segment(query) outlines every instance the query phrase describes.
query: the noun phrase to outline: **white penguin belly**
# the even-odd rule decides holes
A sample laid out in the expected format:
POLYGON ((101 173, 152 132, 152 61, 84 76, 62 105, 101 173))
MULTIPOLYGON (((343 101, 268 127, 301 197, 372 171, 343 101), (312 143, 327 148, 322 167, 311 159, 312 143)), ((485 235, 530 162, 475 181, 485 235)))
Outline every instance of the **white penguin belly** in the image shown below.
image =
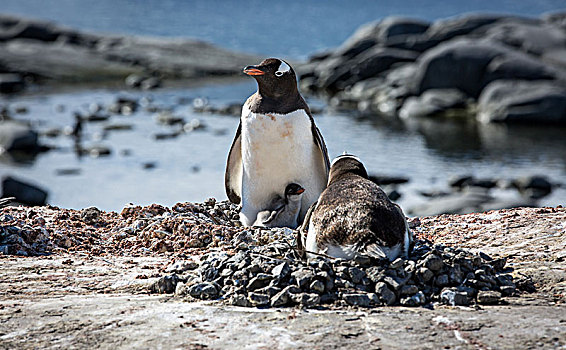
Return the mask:
POLYGON ((284 197, 285 187, 290 183, 296 183, 305 188, 301 203, 301 220, 308 208, 318 197, 326 184, 320 184, 316 172, 316 157, 318 153, 312 135, 310 119, 304 110, 298 110, 287 115, 248 113, 242 119, 242 137, 241 142, 243 171, 242 184, 242 208, 240 216, 242 223, 246 226, 252 225, 256 218, 258 212, 267 208, 276 194, 284 197))

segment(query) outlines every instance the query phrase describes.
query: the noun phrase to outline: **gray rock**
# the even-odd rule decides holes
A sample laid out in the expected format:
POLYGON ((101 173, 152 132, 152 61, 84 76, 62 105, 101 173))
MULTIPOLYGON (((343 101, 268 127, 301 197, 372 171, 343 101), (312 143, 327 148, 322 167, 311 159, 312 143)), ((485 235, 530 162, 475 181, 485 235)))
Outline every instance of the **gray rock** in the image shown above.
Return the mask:
POLYGON ((299 304, 305 307, 311 307, 320 304, 321 297, 317 294, 313 293, 298 293, 296 294, 290 294, 290 298, 294 303, 299 304))
POLYGON ((101 211, 97 208, 93 206, 81 210, 81 214, 80 216, 82 221, 88 224, 93 224, 97 222, 101 214, 101 211))
POLYGON ((424 265, 429 269, 434 272, 438 272, 439 271, 444 267, 444 263, 441 257, 438 256, 434 254, 431 254, 427 256, 427 257, 424 261, 424 265))
POLYGON ((266 294, 272 297, 280 292, 281 292, 282 289, 278 287, 272 286, 268 286, 260 289, 257 289, 255 292, 262 294, 266 294))
POLYGON ((445 19, 441 19, 433 23, 429 30, 425 33, 428 38, 440 41, 446 41, 459 36, 467 35, 479 30, 483 27, 486 28, 487 26, 502 22, 507 22, 512 21, 520 23, 537 23, 540 21, 529 19, 502 15, 482 14, 464 14, 466 15, 457 16, 445 19))
POLYGON ((501 286, 500 289, 502 296, 510 296, 514 295, 516 291, 516 287, 513 285, 507 285, 505 286, 501 286))
POLYGON ((456 265, 452 267, 451 267, 449 271, 448 278, 449 276, 450 283, 459 284, 463 281, 464 277, 464 275, 462 271, 461 270, 460 265, 456 265))
MULTIPOLYGON (((431 89, 424 92, 421 96, 415 97, 410 97, 406 99, 402 107, 399 111, 399 116, 402 118, 418 118, 436 116, 450 116, 450 111, 459 110, 465 110, 467 106, 468 97, 457 89, 431 89)), ((460 112, 462 115, 464 112, 460 112)))
POLYGON ((167 275, 169 276, 164 276, 160 278, 150 286, 150 290, 155 293, 164 294, 164 293, 169 294, 176 292, 176 287, 179 280, 178 276, 174 275, 167 275))
POLYGON ((432 49, 425 52, 417 61, 418 70, 413 80, 413 84, 414 92, 420 95, 425 91, 431 89, 457 89, 472 97, 478 96, 485 85, 484 78, 484 73, 488 65, 495 57, 503 55, 509 51, 496 44, 483 41, 464 39, 454 39, 453 41, 445 42, 432 49))
POLYGON ((293 294, 299 293, 301 291, 295 286, 287 286, 282 290, 274 296, 272 297, 271 302, 271 306, 276 307, 278 307, 286 305, 291 301, 290 295, 293 294))
POLYGON ((229 301, 231 305, 239 306, 244 307, 249 307, 253 305, 251 303, 246 296, 240 294, 236 294, 231 296, 229 301))
POLYGON ((556 11, 558 12, 554 12, 548 13, 542 16, 542 18, 545 22, 562 29, 566 32, 566 12, 564 11, 556 11))
POLYGON ((353 306, 368 307, 370 306, 370 301, 371 301, 367 294, 363 293, 346 293, 342 295, 342 299, 348 304, 353 306))
MULTIPOLYGON (((180 274, 190 270, 194 270, 198 267, 198 263, 194 261, 188 260, 179 260, 181 261, 176 261, 172 264, 167 267, 166 272, 171 273, 176 273, 180 274)), ((138 225, 143 224, 145 223, 141 220, 135 224, 138 225)))
POLYGON ((248 299, 253 306, 264 306, 269 304, 270 300, 270 299, 269 295, 252 292, 253 293, 249 293, 248 298, 248 299))
POLYGON ((356 267, 351 267, 346 270, 347 275, 350 277, 350 278, 353 283, 356 284, 360 283, 363 277, 364 278, 366 275, 366 273, 362 270, 356 267))
POLYGON ((423 267, 418 270, 418 274, 423 281, 425 283, 429 281, 434 277, 434 274, 430 269, 423 267))
POLYGON ((466 294, 467 293, 457 291, 452 289, 443 289, 440 296, 442 302, 448 305, 456 306, 457 305, 465 306, 469 305, 469 300, 466 294))
POLYGON ((396 298, 395 293, 392 292, 384 282, 379 282, 376 284, 375 291, 376 293, 383 302, 387 305, 392 305, 396 302, 396 298))
POLYGON ((389 285, 393 291, 398 291, 405 282, 405 281, 397 277, 387 276, 385 278, 384 276, 383 282, 387 283, 387 285, 389 285))
POLYGON ((437 277, 435 283, 436 285, 440 287, 447 286, 449 283, 449 279, 447 275, 446 274, 442 274, 438 276, 437 277))
POLYGON ((393 269, 397 269, 403 266, 404 262, 405 261, 401 258, 398 258, 396 259, 390 263, 389 268, 393 269))
POLYGON ((415 294, 419 291, 417 286, 412 284, 408 285, 403 285, 399 291, 400 295, 411 295, 415 294))
POLYGON ((200 41, 174 38, 159 38, 135 36, 96 35, 57 26, 48 22, 1 16, 0 37, 0 60, 3 64, 3 70, 15 72, 24 72, 33 76, 63 81, 85 81, 117 79, 121 80, 132 74, 143 74, 148 71, 155 72, 162 76, 174 78, 188 78, 211 75, 232 75, 241 74, 241 67, 258 60, 255 56, 231 52, 200 41))
POLYGON ((485 123, 492 122, 528 123, 547 124, 566 124, 566 88, 555 83, 547 81, 525 82, 527 81, 495 81, 487 86, 482 93, 478 102, 478 120, 485 123))
POLYGON ((271 272, 274 278, 280 280, 284 279, 288 276, 290 272, 290 268, 288 262, 284 262, 274 267, 271 272))
POLYGON ((498 41, 507 46, 514 47, 531 54, 539 56, 548 51, 566 47, 566 32, 554 25, 543 24, 535 22, 528 23, 512 21, 499 22, 489 26, 486 30, 484 36, 494 41, 498 41))
POLYGON ((25 86, 25 82, 21 75, 17 74, 7 73, 0 73, 0 93, 14 93, 19 92, 23 90, 25 86))
POLYGON ((523 177, 517 179, 513 182, 513 186, 517 188, 520 192, 527 195, 532 198, 541 198, 551 193, 553 188, 553 184, 549 181, 547 177, 542 175, 535 175, 531 176, 523 177))
POLYGON ((312 291, 316 293, 321 294, 324 292, 325 288, 325 283, 322 282, 318 280, 316 280, 312 282, 309 288, 312 291))
POLYGON ((11 152, 16 151, 33 152, 37 152, 39 147, 38 140, 38 134, 27 125, 17 122, 8 120, 0 122, 0 144, 1 154, 5 151, 11 152))
POLYGON ((191 286, 188 290, 189 295, 195 298, 207 300, 208 299, 215 299, 218 295, 218 291, 214 284, 208 282, 199 283, 191 286))
POLYGON ((496 291, 479 291, 477 295, 477 300, 479 304, 485 304, 489 305, 494 304, 498 304, 500 301, 501 297, 501 293, 496 291))
POLYGON ((9 176, 7 176, 2 179, 2 197, 15 197, 15 201, 24 204, 32 206, 41 206, 46 204, 48 192, 36 186, 9 176))
POLYGON ((268 274, 260 273, 259 273, 248 282, 247 289, 251 291, 252 291, 257 289, 266 287, 271 281, 272 280, 272 276, 268 274))
POLYGON ((419 55, 411 51, 402 50, 393 48, 378 47, 374 47, 358 55, 354 59, 339 63, 339 67, 331 72, 325 72, 319 76, 318 84, 320 88, 332 91, 340 90, 352 85, 359 81, 372 77, 389 69, 393 64, 401 62, 413 62, 419 55))
POLYGON ((367 276, 373 283, 376 283, 382 280, 385 276, 385 272, 383 268, 377 266, 373 266, 365 270, 367 271, 366 272, 367 276))
POLYGON ((299 288, 304 289, 308 288, 314 275, 312 272, 306 269, 301 269, 296 271, 295 271, 290 275, 295 279, 296 283, 296 284, 299 288))
POLYGON ((396 37, 401 36, 404 38, 408 35, 420 34, 425 32, 430 27, 430 23, 428 22, 417 19, 393 16, 384 18, 379 24, 377 31, 377 37, 379 42, 387 44, 387 42, 395 39, 396 37))

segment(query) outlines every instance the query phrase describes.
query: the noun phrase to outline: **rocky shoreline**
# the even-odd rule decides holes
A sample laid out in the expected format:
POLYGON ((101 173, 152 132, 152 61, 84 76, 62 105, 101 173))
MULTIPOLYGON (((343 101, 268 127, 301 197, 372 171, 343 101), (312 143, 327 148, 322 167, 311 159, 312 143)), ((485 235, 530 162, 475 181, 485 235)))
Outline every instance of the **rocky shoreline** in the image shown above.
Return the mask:
MULTIPOLYGON (((224 329, 216 322, 229 316, 236 324, 229 325, 243 331, 252 308, 261 310, 251 322, 260 329, 269 329, 279 322, 271 317, 258 317, 273 307, 292 323, 283 328, 295 329, 294 322, 317 324, 320 317, 330 323, 330 332, 359 333, 364 325, 343 323, 342 315, 390 323, 400 328, 422 329, 416 339, 406 330, 377 338, 404 344, 403 338, 409 336, 410 344, 393 348, 422 348, 424 340, 427 349, 457 343, 524 347, 537 342, 556 347, 566 344, 566 329, 558 315, 563 308, 566 294, 564 256, 566 210, 562 208, 521 208, 463 215, 446 215, 411 219, 410 226, 419 240, 410 259, 384 263, 360 259, 351 263, 322 258, 305 263, 297 260, 291 247, 294 234, 288 229, 239 228, 236 218, 237 206, 212 200, 202 203, 180 203, 171 208, 154 205, 147 207, 128 206, 120 213, 101 211, 93 207, 79 211, 50 207, 9 207, 0 210, 1 253, 0 315, 6 324, 0 336, 0 344, 41 344, 51 333, 68 345, 95 342, 107 345, 119 334, 123 344, 135 344, 139 337, 152 341, 153 333, 133 337, 124 333, 137 332, 148 317, 153 320, 170 305, 178 311, 166 311, 182 323, 191 321, 195 315, 208 314, 207 320, 216 325, 212 332, 224 329), (105 324, 128 308, 127 314, 135 313, 136 306, 145 310, 146 316, 135 316, 139 323, 123 324, 100 332, 106 336, 85 339, 81 332, 63 327, 70 322, 105 324), (515 338, 505 325, 516 322, 518 313, 529 316, 527 323, 521 325, 521 336, 515 338), (47 310, 61 308, 61 302, 70 310, 81 309, 80 313, 54 320, 47 310), (96 315, 86 306, 92 303, 104 305, 106 316, 96 315), (32 316, 44 312, 51 325, 40 326, 32 316), (461 328, 465 342, 454 337, 450 324, 461 328), (401 316, 408 311, 421 322, 420 326, 401 316), (538 330, 543 319, 547 330, 542 334, 525 330, 538 330), (19 326, 30 330, 24 334, 16 333, 19 326), (9 276, 15 273, 21 277, 16 282, 9 276), (130 305, 122 296, 138 301, 130 305), (475 331, 469 328, 471 319, 475 320, 475 331), (107 300, 96 302, 97 295, 107 300), (153 306, 158 299, 162 307, 153 306), (453 321, 461 317, 469 321, 453 321), (110 300, 122 300, 116 305, 110 300)), ((199 341, 222 348, 228 344, 226 336, 199 341)), ((355 344, 361 339, 354 337, 334 339, 335 344, 355 344)), ((292 336, 297 341, 313 341, 310 335, 299 332, 292 336)), ((381 330, 372 326, 369 333, 381 330)))
POLYGON ((300 75, 302 89, 327 96, 335 107, 357 110, 365 114, 378 114, 388 116, 398 116, 406 120, 428 117, 442 117, 454 119, 475 119, 483 123, 498 122, 566 125, 566 13, 558 12, 535 18, 482 14, 472 14, 430 22, 410 18, 390 17, 361 27, 337 49, 314 55, 302 69, 300 75))
POLYGON ((149 89, 160 86, 163 79, 190 79, 206 77, 239 75, 243 66, 256 61, 257 56, 229 51, 201 41, 189 39, 98 34, 85 32, 43 21, 4 15, 0 15, 0 93, 19 92, 30 82, 71 83, 98 83, 124 81, 128 86, 149 89))

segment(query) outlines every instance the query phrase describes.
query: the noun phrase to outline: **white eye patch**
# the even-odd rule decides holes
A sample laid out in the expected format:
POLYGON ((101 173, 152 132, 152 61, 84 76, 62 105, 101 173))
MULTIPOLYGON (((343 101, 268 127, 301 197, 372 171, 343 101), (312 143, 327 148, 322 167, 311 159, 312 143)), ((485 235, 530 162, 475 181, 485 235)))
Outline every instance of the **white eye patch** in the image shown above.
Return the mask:
POLYGON ((283 61, 282 60, 278 70, 275 73, 276 76, 281 76, 286 72, 290 71, 290 66, 283 61))

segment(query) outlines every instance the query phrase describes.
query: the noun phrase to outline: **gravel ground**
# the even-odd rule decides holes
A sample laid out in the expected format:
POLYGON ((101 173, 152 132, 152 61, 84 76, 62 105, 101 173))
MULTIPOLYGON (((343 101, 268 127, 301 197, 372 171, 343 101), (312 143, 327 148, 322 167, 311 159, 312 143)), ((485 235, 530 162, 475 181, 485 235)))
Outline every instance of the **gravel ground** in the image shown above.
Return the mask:
MULTIPOLYGON (((78 211, 50 207, 32 208, 4 208, 0 213, 1 248, 5 255, 0 255, 0 348, 210 348, 306 348, 340 348, 361 345, 373 348, 566 348, 565 270, 566 212, 564 208, 511 209, 478 214, 437 216, 412 219, 410 223, 419 241, 413 260, 380 265, 383 276, 367 285, 349 286, 338 279, 351 280, 352 267, 367 273, 369 267, 349 265, 339 261, 319 259, 316 266, 293 263, 292 251, 281 240, 291 241, 294 233, 284 230, 250 229, 239 227, 234 220, 237 207, 211 200, 201 204, 182 203, 170 208, 158 206, 125 208, 121 213, 105 213, 92 208, 78 211), (457 254, 477 260, 481 267, 472 272, 477 283, 482 275, 495 277, 497 283, 478 287, 476 295, 468 295, 449 278, 446 287, 436 282, 441 274, 449 275, 457 254), (260 269, 253 268, 239 293, 234 291, 234 270, 219 280, 206 271, 236 256, 253 257, 260 269), (306 282, 291 275, 303 268, 318 274, 318 264, 329 264, 334 272, 334 301, 309 305, 309 300, 323 298, 327 291, 312 278, 306 282), (417 270, 405 285, 395 289, 392 278, 413 263, 417 266, 434 254, 445 264, 434 273, 433 282, 423 283, 417 270), (273 298, 291 285, 296 285, 301 289, 289 294, 284 307, 273 307, 273 298), (273 284, 273 268, 282 264, 275 257, 290 265, 289 275, 273 284), (403 301, 427 289, 422 307, 405 307, 403 301), (516 290, 502 289, 496 278, 502 274, 511 276, 516 290), (209 296, 214 300, 198 301, 209 297, 202 283, 211 283, 218 294, 209 296), (378 292, 386 287, 396 299, 386 307, 387 300, 378 292), (466 300, 467 306, 454 306, 456 300, 466 300), (488 293, 499 293, 495 299, 488 293)), ((242 270, 254 265, 251 260, 242 270)))

